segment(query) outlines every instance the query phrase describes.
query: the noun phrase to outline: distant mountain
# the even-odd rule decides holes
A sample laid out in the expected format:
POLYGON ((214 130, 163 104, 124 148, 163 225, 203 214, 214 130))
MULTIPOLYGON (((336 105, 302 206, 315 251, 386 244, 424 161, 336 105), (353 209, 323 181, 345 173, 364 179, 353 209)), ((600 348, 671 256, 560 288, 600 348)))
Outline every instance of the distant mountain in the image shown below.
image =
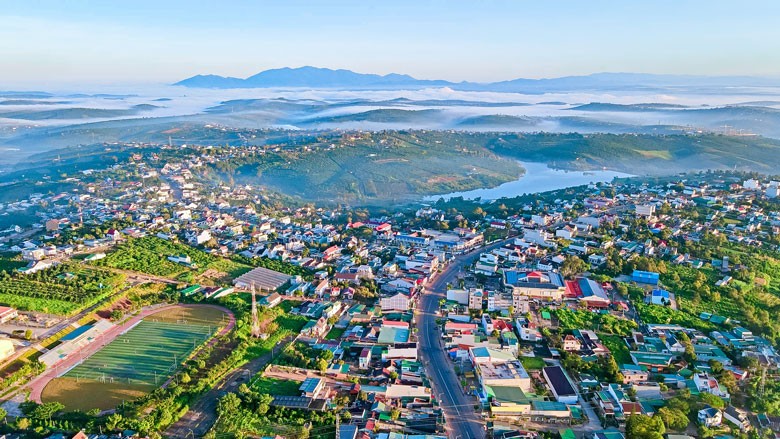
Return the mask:
POLYGON ((602 111, 627 112, 658 111, 684 109, 689 107, 677 104, 657 103, 622 104, 606 103, 593 102, 592 103, 571 107, 570 110, 591 111, 602 111))
POLYGON ((454 84, 447 81, 437 80, 419 80, 407 75, 395 74, 382 75, 372 74, 363 74, 341 69, 336 70, 307 66, 298 68, 284 68, 267 70, 244 79, 211 75, 198 75, 176 83, 181 86, 203 88, 268 88, 281 87, 350 88, 387 88, 410 87, 449 86, 454 84))
POLYGON ((528 79, 522 78, 490 83, 461 82, 457 83, 443 80, 422 80, 403 74, 392 73, 387 75, 365 74, 342 69, 337 70, 307 66, 296 68, 284 68, 267 70, 244 79, 214 75, 198 75, 173 84, 181 86, 197 88, 263 88, 286 87, 366 89, 385 89, 439 87, 448 87, 458 90, 539 93, 554 91, 593 89, 655 89, 673 87, 695 87, 702 89, 724 87, 737 87, 780 86, 780 78, 768 78, 737 76, 713 76, 667 75, 632 73, 599 73, 591 75, 541 79, 528 79))

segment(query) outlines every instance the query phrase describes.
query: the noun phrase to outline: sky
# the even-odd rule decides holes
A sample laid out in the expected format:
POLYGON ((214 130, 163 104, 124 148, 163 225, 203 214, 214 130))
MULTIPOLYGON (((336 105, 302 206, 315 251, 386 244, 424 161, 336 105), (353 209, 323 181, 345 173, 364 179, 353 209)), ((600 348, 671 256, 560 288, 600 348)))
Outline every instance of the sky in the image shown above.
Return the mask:
POLYGON ((401 0, 386 1, 294 0, 275 1, 199 0, 66 1, 4 0, 0 9, 0 90, 16 84, 103 83, 170 83, 198 74, 247 77, 265 69, 308 65, 349 69, 364 73, 404 73, 423 79, 465 80, 483 82, 512 79, 554 77, 605 72, 627 72, 711 75, 743 75, 780 77, 780 57, 778 53, 780 5, 778 1, 665 0, 645 1, 560 0, 556 1, 490 0, 481 1, 401 0))

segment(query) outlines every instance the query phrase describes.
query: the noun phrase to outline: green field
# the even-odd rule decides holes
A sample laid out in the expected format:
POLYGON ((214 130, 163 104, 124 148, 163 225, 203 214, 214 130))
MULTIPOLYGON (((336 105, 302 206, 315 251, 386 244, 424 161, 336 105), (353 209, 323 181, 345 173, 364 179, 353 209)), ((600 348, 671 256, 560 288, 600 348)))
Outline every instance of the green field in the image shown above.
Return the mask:
POLYGON ((609 349, 618 366, 622 366, 624 364, 631 364, 634 362, 631 358, 629 349, 621 337, 613 335, 602 334, 598 334, 599 338, 604 346, 609 349))
POLYGON ((152 318, 143 321, 74 368, 63 375, 67 377, 105 382, 125 382, 132 384, 160 385, 166 378, 171 375, 182 361, 196 348, 211 336, 216 327, 192 322, 184 324, 156 321, 152 318))
POLYGON ((302 383, 297 381, 275 379, 273 378, 261 377, 252 383, 251 389, 260 393, 278 396, 300 396, 301 393, 299 389, 302 383))
POLYGON ((165 383, 188 357, 223 325, 224 314, 215 308, 177 308, 149 316, 91 356, 48 384, 43 393, 43 401, 60 401, 69 409, 111 408, 123 399, 135 398, 165 383), (90 397, 95 389, 101 389, 102 396, 97 400, 90 397))
POLYGON ((528 357, 522 356, 518 358, 524 367, 528 370, 539 370, 543 369, 546 365, 542 357, 528 357))

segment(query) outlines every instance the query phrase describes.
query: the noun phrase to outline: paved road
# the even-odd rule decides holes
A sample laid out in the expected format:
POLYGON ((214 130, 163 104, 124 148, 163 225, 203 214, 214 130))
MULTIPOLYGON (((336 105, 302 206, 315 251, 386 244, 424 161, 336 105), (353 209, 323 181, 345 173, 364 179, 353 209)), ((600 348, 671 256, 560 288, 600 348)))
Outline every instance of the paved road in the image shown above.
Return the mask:
POLYGON ((464 394, 458 378, 454 371, 453 364, 447 357, 442 341, 440 331, 435 322, 439 305, 439 300, 446 297, 447 284, 452 282, 463 267, 474 262, 481 252, 496 248, 515 238, 501 241, 457 257, 424 291, 415 317, 419 335, 418 344, 421 358, 425 367, 427 376, 430 378, 433 391, 443 408, 449 437, 453 439, 476 439, 485 437, 484 422, 474 409, 476 398, 464 394))
POLYGON ((275 346, 272 352, 252 360, 244 365, 232 371, 226 375, 210 390, 200 397, 195 403, 191 405, 189 411, 170 427, 165 433, 165 437, 178 439, 188 437, 201 438, 210 430, 217 420, 216 408, 219 398, 232 391, 236 391, 238 386, 242 383, 247 382, 256 374, 265 368, 275 355, 282 351, 287 344, 294 340, 294 337, 288 337, 275 346))

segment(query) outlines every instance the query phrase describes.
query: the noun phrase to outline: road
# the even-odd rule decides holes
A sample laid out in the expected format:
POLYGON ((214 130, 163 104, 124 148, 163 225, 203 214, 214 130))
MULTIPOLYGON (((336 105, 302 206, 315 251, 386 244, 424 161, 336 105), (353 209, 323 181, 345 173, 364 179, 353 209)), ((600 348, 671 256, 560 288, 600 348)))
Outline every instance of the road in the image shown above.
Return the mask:
POLYGON ((419 334, 418 343, 419 350, 427 375, 431 381, 432 390, 437 397, 444 412, 449 438, 454 439, 474 439, 486 437, 485 422, 475 411, 474 406, 477 402, 475 398, 464 394, 458 378, 454 371, 453 364, 446 354, 439 329, 436 324, 437 312, 439 308, 439 300, 446 297, 447 284, 452 282, 463 267, 475 261, 481 252, 492 250, 514 239, 510 238, 489 245, 455 258, 446 269, 437 276, 423 292, 415 319, 419 334))
POLYGON ((235 369, 226 375, 215 385, 198 399, 195 403, 191 405, 189 411, 170 427, 163 435, 169 438, 201 438, 210 430, 217 420, 216 408, 219 398, 232 391, 236 391, 238 386, 242 383, 247 382, 255 375, 264 369, 267 364, 272 360, 274 355, 282 351, 289 343, 293 341, 295 337, 288 337, 277 344, 270 353, 252 360, 240 367, 235 369))

